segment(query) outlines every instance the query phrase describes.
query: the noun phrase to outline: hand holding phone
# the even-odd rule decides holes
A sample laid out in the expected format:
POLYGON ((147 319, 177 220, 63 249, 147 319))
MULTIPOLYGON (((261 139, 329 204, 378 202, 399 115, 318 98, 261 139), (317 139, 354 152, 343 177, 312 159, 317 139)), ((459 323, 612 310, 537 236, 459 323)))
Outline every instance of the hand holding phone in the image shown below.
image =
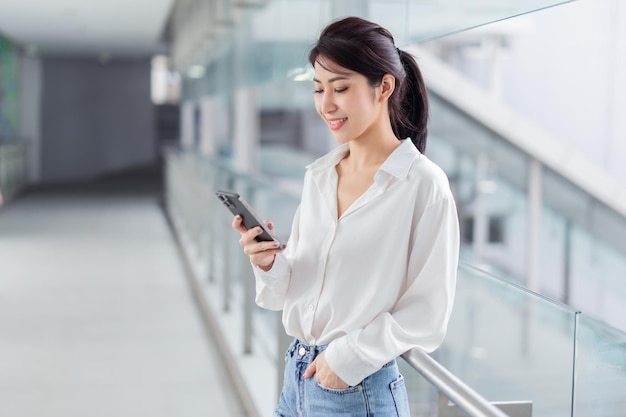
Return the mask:
POLYGON ((259 242, 273 241, 278 242, 280 248, 284 246, 273 234, 265 224, 255 215, 247 202, 238 194, 230 191, 219 190, 215 193, 217 197, 222 203, 234 215, 241 215, 243 226, 248 230, 258 227, 262 228, 262 233, 254 238, 259 242))
POLYGON ((269 271, 272 267, 277 253, 283 250, 286 246, 273 236, 273 231, 256 217, 253 213, 249 205, 236 193, 221 190, 216 192, 217 197, 232 214, 240 216, 240 219, 233 219, 233 227, 242 234, 242 238, 240 244, 254 265, 262 270, 269 271), (256 233, 257 227, 261 229, 261 233, 254 236, 254 240, 249 233, 256 233))

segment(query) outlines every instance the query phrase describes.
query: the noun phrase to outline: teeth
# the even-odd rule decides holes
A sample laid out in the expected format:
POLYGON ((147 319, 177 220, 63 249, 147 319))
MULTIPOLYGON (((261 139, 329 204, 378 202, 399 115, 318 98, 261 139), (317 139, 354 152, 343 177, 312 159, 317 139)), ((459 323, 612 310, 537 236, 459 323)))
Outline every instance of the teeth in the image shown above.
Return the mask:
POLYGON ((331 121, 330 122, 331 125, 336 125, 344 122, 348 119, 346 118, 343 119, 331 121))

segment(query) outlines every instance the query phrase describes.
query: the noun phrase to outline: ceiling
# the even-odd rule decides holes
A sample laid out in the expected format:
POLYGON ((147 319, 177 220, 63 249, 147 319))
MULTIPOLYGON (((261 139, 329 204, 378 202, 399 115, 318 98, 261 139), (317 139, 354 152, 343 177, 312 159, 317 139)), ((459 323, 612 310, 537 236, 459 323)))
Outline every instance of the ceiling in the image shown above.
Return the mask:
POLYGON ((29 51, 46 54, 113 56, 145 56, 164 51, 165 47, 161 38, 174 0, 0 0, 0 32, 25 48, 29 51))

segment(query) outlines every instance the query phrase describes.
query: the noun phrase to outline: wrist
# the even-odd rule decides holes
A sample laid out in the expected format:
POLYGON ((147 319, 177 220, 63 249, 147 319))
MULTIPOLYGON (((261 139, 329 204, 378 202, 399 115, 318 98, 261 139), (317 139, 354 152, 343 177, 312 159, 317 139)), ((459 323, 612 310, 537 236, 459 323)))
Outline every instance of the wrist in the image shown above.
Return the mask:
POLYGON ((253 266, 265 272, 268 272, 272 268, 275 259, 272 259, 272 260, 269 264, 265 265, 258 264, 254 262, 252 262, 253 266))

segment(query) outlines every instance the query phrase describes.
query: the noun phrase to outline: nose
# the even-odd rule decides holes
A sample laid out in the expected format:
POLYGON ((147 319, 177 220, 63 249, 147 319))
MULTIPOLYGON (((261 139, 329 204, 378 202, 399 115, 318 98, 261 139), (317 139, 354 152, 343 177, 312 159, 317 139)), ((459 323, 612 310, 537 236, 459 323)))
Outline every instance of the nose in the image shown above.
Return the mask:
POLYGON ((320 106, 320 113, 323 114, 330 114, 336 110, 336 106, 332 92, 324 92, 322 94, 320 106))

